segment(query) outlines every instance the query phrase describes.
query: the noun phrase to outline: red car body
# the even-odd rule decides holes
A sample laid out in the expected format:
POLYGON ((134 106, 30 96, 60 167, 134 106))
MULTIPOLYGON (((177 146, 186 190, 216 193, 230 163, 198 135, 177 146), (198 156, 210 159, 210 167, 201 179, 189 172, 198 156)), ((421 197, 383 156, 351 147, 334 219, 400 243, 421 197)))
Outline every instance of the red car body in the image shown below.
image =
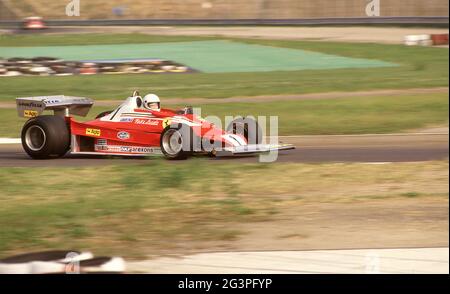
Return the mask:
MULTIPOLYGON (((78 122, 69 117, 71 133, 74 137, 75 141, 72 147, 72 153, 87 153, 94 152, 104 154, 129 155, 138 155, 154 153, 159 153, 161 135, 165 128, 174 123, 190 123, 193 131, 196 136, 204 139, 219 141, 225 146, 231 146, 223 136, 227 133, 203 119, 197 117, 193 114, 177 114, 176 110, 162 109, 159 111, 154 111, 142 109, 134 109, 133 113, 125 114, 121 121, 100 120, 101 118, 86 122, 78 122), (82 144, 87 137, 93 139, 93 144, 82 144)), ((245 138, 239 137, 246 142, 245 138)), ((110 116, 114 115, 113 111, 110 116)))

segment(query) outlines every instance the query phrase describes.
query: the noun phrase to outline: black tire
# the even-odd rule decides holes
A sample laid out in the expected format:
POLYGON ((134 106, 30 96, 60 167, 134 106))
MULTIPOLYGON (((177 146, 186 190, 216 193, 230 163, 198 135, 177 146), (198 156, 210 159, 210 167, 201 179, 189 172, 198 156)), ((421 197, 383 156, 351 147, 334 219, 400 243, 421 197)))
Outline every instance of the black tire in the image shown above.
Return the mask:
POLYGON ((113 110, 108 110, 110 111, 105 111, 98 114, 95 118, 96 119, 98 119, 107 115, 113 112, 113 110))
POLYGON ((61 157, 66 154, 70 147, 70 132, 66 122, 63 117, 48 115, 42 115, 27 121, 22 129, 21 138, 23 148, 29 156, 35 159, 45 159, 61 157))
POLYGON ((230 123, 227 127, 226 132, 234 134, 243 135, 249 144, 261 144, 262 140, 263 134, 262 130, 257 121, 252 118, 248 117, 244 118, 242 117, 238 117, 230 123))
POLYGON ((161 134, 160 140, 160 144, 161 150, 166 159, 173 160, 182 160, 186 159, 191 156, 194 150, 193 146, 194 138, 193 131, 189 126, 181 124, 177 124, 166 127, 161 134), (169 141, 172 135, 178 136, 179 140, 177 140, 176 146, 172 146, 169 141))

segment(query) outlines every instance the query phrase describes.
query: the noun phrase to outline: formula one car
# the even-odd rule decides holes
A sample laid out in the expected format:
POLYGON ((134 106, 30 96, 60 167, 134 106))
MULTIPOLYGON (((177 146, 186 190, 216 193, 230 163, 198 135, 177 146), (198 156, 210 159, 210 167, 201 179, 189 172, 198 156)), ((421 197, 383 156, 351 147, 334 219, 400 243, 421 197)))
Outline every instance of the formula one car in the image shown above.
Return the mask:
POLYGON ((293 145, 285 144, 261 144, 262 138, 261 129, 253 119, 239 117, 231 122, 225 131, 195 114, 191 106, 177 111, 168 109, 160 108, 159 98, 152 93, 142 98, 136 91, 114 110, 105 112, 98 115, 95 120, 84 122, 76 122, 72 115, 86 116, 93 104, 93 100, 84 97, 52 96, 27 97, 16 99, 18 115, 29 119, 22 128, 21 138, 23 147, 27 154, 34 159, 44 159, 61 157, 70 151, 71 154, 115 155, 138 156, 157 154, 163 155, 169 159, 184 159, 194 154, 209 154, 215 156, 240 155, 248 155, 271 151, 293 149, 293 145), (54 115, 41 115, 45 110, 54 110, 54 115), (156 105, 157 109, 143 107, 149 104, 156 105), (151 103, 156 96, 157 103, 151 103))

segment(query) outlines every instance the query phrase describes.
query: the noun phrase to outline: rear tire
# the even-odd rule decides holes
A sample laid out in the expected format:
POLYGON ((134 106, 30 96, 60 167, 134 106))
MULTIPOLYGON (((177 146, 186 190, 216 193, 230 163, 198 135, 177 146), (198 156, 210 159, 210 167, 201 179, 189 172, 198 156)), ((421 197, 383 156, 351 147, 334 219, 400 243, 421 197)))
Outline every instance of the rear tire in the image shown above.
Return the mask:
POLYGON ((248 117, 242 118, 244 117, 238 117, 230 123, 227 127, 226 132, 239 135, 244 136, 248 143, 249 144, 261 144, 263 135, 262 130, 257 121, 252 118, 248 117))
POLYGON ((48 115, 33 118, 27 121, 22 129, 21 138, 23 148, 29 156, 35 159, 44 159, 61 157, 66 154, 70 146, 70 132, 66 122, 63 117, 48 115))

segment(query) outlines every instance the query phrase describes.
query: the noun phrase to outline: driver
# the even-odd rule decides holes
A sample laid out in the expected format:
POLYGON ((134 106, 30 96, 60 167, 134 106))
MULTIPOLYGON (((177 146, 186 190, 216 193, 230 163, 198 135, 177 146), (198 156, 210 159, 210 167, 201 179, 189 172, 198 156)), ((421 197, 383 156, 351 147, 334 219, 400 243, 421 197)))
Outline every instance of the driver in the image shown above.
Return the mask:
POLYGON ((154 111, 160 111, 160 100, 158 96, 154 94, 148 94, 144 97, 143 102, 143 107, 146 109, 154 111))

